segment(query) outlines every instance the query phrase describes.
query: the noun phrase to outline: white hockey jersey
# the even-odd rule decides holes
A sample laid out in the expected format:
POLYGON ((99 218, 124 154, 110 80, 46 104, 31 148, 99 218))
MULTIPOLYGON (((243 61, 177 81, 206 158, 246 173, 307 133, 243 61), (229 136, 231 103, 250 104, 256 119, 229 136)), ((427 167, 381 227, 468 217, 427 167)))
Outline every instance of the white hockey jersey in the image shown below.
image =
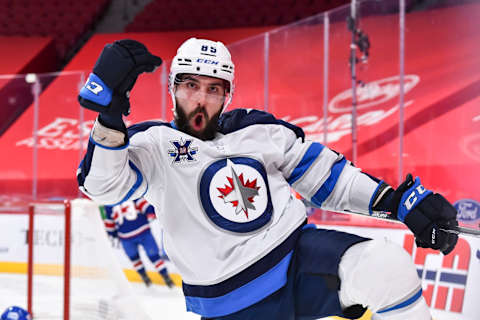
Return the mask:
POLYGON ((306 219, 306 209, 301 201, 292 196, 291 186, 309 201, 324 208, 359 211, 368 214, 370 201, 378 183, 353 166, 341 155, 316 142, 306 141, 302 130, 267 113, 255 110, 236 109, 220 116, 219 131, 213 140, 203 141, 177 130, 173 123, 151 122, 140 123, 129 128, 129 144, 118 148, 105 147, 91 138, 86 156, 80 165, 78 176, 80 188, 91 198, 105 204, 114 204, 144 196, 161 214, 159 218, 165 230, 164 241, 166 252, 181 274, 187 309, 207 317, 220 316, 238 311, 264 298, 284 285, 291 254, 298 234, 306 219))

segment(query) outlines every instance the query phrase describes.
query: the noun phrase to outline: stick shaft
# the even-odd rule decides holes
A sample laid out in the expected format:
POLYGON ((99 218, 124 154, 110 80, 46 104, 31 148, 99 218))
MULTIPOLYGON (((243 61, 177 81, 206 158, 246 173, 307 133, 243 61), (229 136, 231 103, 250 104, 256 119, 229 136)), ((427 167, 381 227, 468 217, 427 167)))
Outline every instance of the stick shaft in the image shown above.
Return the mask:
MULTIPOLYGON (((355 215, 359 215, 369 217, 380 220, 393 222, 398 223, 403 223, 396 219, 391 215, 387 213, 382 212, 378 213, 374 213, 370 215, 364 213, 348 211, 336 210, 327 210, 330 211, 347 214, 355 215)), ((480 237, 480 231, 472 228, 457 226, 450 229, 445 229, 441 228, 440 230, 447 232, 456 234, 469 236, 480 237)))

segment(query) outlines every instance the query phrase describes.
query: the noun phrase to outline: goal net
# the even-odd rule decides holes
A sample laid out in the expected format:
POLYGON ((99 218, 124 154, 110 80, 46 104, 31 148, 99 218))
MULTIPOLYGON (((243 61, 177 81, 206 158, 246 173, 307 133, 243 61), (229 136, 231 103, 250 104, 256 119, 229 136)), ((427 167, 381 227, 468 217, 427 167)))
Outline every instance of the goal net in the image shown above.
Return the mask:
POLYGON ((31 203, 30 214, 33 219, 30 226, 33 231, 30 235, 29 248, 31 253, 28 264, 29 286, 28 302, 35 319, 62 319, 66 320, 105 319, 150 319, 140 306, 139 300, 133 292, 112 249, 110 241, 104 229, 98 205, 92 201, 85 199, 78 199, 61 203, 31 203))

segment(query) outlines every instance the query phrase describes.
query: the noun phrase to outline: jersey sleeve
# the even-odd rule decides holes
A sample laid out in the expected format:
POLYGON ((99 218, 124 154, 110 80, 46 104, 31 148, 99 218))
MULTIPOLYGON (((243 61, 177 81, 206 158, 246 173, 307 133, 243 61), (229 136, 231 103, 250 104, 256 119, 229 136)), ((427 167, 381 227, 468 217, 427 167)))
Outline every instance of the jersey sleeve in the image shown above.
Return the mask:
POLYGON ((145 214, 148 220, 149 221, 154 220, 156 217, 154 208, 146 199, 142 198, 135 201, 135 202, 137 209, 140 213, 145 214))
POLYGON ((324 209, 329 210, 352 211, 367 214, 371 211, 371 202, 380 183, 354 166, 342 155, 317 142, 303 140, 286 127, 279 126, 276 141, 284 153, 283 162, 279 167, 290 186, 309 202, 324 209))
POLYGON ((109 206, 105 206, 103 207, 104 213, 104 217, 103 221, 104 221, 105 230, 106 230, 108 235, 115 237, 116 237, 117 231, 117 226, 114 218, 113 217, 113 207, 109 206))
POLYGON ((151 204, 148 204, 148 206, 145 212, 145 213, 147 217, 148 221, 152 221, 152 220, 156 219, 156 214, 154 208, 151 204))
POLYGON ((148 142, 149 137, 143 131, 137 134, 124 145, 119 147, 109 147, 101 144, 98 139, 93 139, 93 132, 100 127, 104 131, 113 130, 104 127, 97 121, 90 137, 86 154, 77 171, 77 178, 80 190, 92 199, 102 204, 115 205, 125 201, 142 197, 145 193, 147 189, 150 177, 155 169, 154 165, 150 156, 152 146, 148 142))

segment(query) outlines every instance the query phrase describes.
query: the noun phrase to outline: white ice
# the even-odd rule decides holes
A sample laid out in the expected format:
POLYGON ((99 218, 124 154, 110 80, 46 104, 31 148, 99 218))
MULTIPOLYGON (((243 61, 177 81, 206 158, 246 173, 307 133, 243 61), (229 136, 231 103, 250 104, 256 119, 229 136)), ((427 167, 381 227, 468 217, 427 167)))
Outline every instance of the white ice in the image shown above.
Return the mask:
MULTIPOLYGON (((151 320, 190 320, 194 319, 199 320, 199 316, 185 311, 185 304, 181 288, 168 289, 166 286, 154 285, 147 289, 143 283, 132 283, 132 289, 142 304, 142 308, 150 316, 151 320)), ((33 308, 35 319, 46 319, 51 320, 62 319, 63 308, 62 287, 62 282, 59 277, 51 276, 43 276, 37 275, 33 284, 34 292, 33 308)), ((26 275, 0 273, 0 312, 3 312, 8 306, 17 305, 27 309, 27 279, 26 275)), ((71 310, 72 316, 72 320, 77 320, 78 309, 82 309, 81 316, 81 320, 92 319, 101 319, 90 314, 96 313, 90 310, 94 304, 88 299, 89 291, 97 293, 103 289, 97 286, 93 288, 88 288, 88 280, 82 284, 72 283, 72 290, 76 290, 76 294, 71 296, 72 306, 71 310)))
MULTIPOLYGON (((147 289, 143 283, 131 283, 133 290, 141 304, 141 308, 147 313, 151 320, 200 320, 199 316, 186 311, 184 299, 181 288, 168 289, 166 286, 154 285, 147 289)), ((33 307, 35 320, 56 320, 63 319, 63 313, 62 282, 60 277, 36 275, 34 283, 34 302, 33 307)), ((16 305, 27 308, 27 278, 25 274, 16 274, 0 273, 0 313, 10 306, 16 305)), ((111 319, 94 316, 95 312, 91 310, 93 303, 89 298, 91 292, 98 293, 105 289, 98 286, 98 281, 93 289, 88 281, 74 280, 71 289, 76 291, 72 296, 71 320, 90 320, 111 319)), ((455 316, 433 310, 435 320, 454 320, 455 316)))

